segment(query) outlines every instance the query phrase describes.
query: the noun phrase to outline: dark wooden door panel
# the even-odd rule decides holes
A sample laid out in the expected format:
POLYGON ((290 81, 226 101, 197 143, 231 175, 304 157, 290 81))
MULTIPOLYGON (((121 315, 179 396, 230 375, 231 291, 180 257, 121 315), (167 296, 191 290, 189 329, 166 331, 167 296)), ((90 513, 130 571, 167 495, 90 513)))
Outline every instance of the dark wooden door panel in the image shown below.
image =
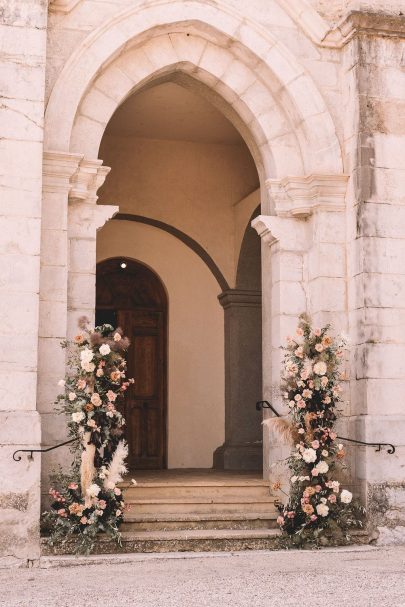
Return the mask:
POLYGON ((129 448, 128 464, 131 469, 158 469, 166 466, 166 343, 167 319, 166 296, 159 280, 150 270, 132 261, 127 260, 127 269, 133 270, 133 281, 129 275, 117 270, 119 260, 108 260, 97 267, 97 303, 102 317, 110 316, 116 318, 116 324, 120 326, 131 342, 127 355, 128 377, 133 377, 136 382, 127 389, 123 413, 126 419, 126 437, 129 448))

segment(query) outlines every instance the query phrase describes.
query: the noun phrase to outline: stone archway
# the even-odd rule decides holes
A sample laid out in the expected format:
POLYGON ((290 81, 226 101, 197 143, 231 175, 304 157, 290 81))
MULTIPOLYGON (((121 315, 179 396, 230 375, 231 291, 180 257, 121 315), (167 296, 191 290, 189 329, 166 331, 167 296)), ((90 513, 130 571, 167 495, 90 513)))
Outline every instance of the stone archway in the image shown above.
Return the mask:
MULTIPOLYGON (((264 375, 264 392, 269 391, 277 371, 278 344, 287 324, 297 315, 295 309, 283 315, 271 299, 275 264, 284 264, 283 257, 274 255, 280 242, 277 231, 293 234, 303 255, 307 249, 309 224, 301 221, 322 207, 324 211, 341 211, 345 192, 346 178, 342 174, 342 158, 333 122, 321 96, 307 73, 280 41, 257 24, 249 23, 234 9, 208 5, 202 2, 184 3, 178 0, 125 10, 89 36, 67 62, 51 94, 46 115, 45 131, 46 153, 44 212, 51 206, 60 206, 67 228, 62 223, 59 237, 71 245, 62 250, 58 272, 62 279, 57 303, 66 306, 65 327, 60 322, 57 331, 45 310, 54 303, 55 293, 47 292, 42 298, 40 344, 46 342, 49 354, 65 334, 71 332, 74 319, 81 313, 93 314, 95 277, 95 238, 97 229, 117 211, 117 207, 97 206, 97 191, 109 171, 97 157, 101 139, 109 119, 120 104, 135 91, 159 80, 180 79, 185 84, 191 81, 223 112, 242 134, 256 163, 261 185, 262 216, 255 221, 260 233, 264 237, 262 251, 264 300, 263 353, 272 362, 264 375)), ((44 224, 42 240, 44 250, 53 246, 56 230, 48 231, 44 224)), ((46 357, 42 357, 44 369, 40 369, 40 394, 44 383, 52 383, 60 373, 45 378, 46 357)), ((300 312, 310 304, 308 298, 299 297, 300 312)), ((44 285, 48 268, 44 263, 41 280, 44 285)), ((304 280, 301 272, 299 284, 304 280)))

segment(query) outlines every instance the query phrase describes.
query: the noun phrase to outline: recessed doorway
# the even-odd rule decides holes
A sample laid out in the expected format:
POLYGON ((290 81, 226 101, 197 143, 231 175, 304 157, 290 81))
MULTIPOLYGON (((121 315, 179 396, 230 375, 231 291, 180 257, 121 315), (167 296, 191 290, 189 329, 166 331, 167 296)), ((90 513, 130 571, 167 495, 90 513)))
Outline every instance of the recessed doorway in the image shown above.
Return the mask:
POLYGON ((131 470, 142 469, 161 469, 166 467, 167 458, 166 454, 167 382, 167 300, 165 289, 159 277, 148 267, 136 261, 124 258, 113 258, 97 264, 96 311, 96 324, 110 323, 115 327, 121 327, 131 343, 127 356, 128 376, 135 378, 135 383, 128 389, 122 411, 126 419, 126 438, 129 448, 128 465, 131 470))

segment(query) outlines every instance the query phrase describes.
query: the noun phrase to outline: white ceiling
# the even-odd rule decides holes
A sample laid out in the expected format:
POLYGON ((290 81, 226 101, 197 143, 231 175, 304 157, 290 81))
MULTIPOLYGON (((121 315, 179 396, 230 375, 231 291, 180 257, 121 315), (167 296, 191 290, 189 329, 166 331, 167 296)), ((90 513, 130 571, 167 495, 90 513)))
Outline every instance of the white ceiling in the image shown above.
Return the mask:
POLYGON ((166 82, 147 89, 131 96, 119 107, 111 119, 107 128, 107 132, 113 135, 154 139, 193 141, 209 143, 241 144, 243 141, 239 133, 223 114, 201 96, 172 82, 166 82))

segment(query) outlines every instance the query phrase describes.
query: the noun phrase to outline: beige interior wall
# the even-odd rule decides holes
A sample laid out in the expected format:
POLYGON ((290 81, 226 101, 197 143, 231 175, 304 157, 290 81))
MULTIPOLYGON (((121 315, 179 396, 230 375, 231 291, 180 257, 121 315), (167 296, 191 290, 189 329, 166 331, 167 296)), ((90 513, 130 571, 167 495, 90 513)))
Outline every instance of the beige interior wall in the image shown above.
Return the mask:
POLYGON ((229 284, 233 286, 238 257, 235 253, 235 204, 258 188, 258 176, 253 160, 244 143, 233 144, 210 143, 173 140, 159 140, 109 135, 107 130, 101 145, 99 156, 107 166, 112 168, 100 193, 100 203, 119 204, 120 212, 142 215, 165 222, 183 231, 197 241, 209 253, 221 270, 229 284))
POLYGON ((224 442, 224 338, 223 311, 217 299, 220 290, 217 282, 204 262, 190 249, 175 237, 157 228, 128 221, 111 221, 98 233, 97 248, 97 261, 116 256, 123 256, 139 260, 153 269, 160 277, 167 289, 169 305, 168 375, 168 468, 192 467, 211 467, 213 451, 224 442))

